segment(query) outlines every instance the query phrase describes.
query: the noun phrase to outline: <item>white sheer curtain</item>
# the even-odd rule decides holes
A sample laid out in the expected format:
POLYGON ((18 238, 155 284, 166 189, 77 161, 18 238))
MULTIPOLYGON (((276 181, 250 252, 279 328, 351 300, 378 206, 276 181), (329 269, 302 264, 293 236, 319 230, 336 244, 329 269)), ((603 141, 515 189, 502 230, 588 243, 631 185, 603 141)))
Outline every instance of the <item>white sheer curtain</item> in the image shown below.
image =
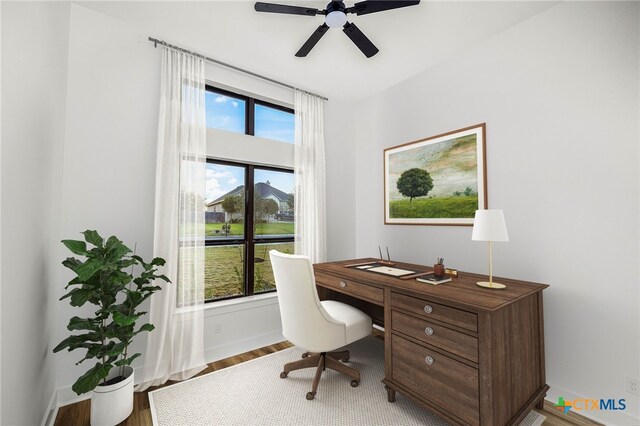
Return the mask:
POLYGON ((295 209, 295 254, 308 255, 313 263, 326 261, 326 221, 325 198, 325 164, 323 126, 323 113, 324 103, 321 98, 296 89, 295 98, 295 209))
POLYGON ((202 58, 163 46, 162 57, 161 83, 156 171, 154 238, 154 256, 163 258, 167 261, 164 271, 172 283, 162 283, 163 289, 152 296, 148 321, 156 327, 148 336, 142 383, 137 387, 138 391, 172 380, 183 380, 191 377, 206 367, 204 356, 203 314, 204 294, 204 213, 206 157, 205 90, 204 62, 202 58))

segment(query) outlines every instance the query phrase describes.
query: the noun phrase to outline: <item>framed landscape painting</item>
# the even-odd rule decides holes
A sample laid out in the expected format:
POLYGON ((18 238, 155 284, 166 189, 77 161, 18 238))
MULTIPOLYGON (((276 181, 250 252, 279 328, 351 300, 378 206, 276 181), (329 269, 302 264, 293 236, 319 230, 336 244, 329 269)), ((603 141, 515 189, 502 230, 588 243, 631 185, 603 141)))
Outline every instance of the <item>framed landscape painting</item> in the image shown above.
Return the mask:
POLYGON ((384 149, 385 224, 446 225, 473 225, 475 210, 487 208, 485 141, 485 123, 427 138, 390 148, 384 149))

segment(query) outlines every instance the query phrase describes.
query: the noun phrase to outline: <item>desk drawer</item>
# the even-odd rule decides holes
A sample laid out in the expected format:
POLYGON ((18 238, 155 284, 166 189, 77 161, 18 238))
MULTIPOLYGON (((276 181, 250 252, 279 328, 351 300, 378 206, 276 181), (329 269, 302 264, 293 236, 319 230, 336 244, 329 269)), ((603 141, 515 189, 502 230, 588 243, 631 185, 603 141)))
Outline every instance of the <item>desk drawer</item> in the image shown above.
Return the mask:
POLYGON ((391 299, 392 308, 399 308, 426 318, 431 318, 475 332, 477 332, 477 318, 476 314, 450 307, 442 305, 425 300, 392 292, 391 299))
POLYGON ((434 351, 425 348, 396 335, 392 335, 392 352, 393 358, 392 373, 394 381, 404 386, 421 398, 436 404, 467 423, 473 425, 479 425, 479 409, 478 370, 434 351))
POLYGON ((345 294, 368 299, 382 304, 384 299, 384 293, 382 289, 357 282, 339 278, 324 274, 320 273, 315 275, 317 284, 345 294))
POLYGON ((392 328, 397 331, 439 348, 467 359, 476 363, 478 362, 478 342, 476 338, 440 325, 420 319, 398 312, 393 311, 392 314, 392 328))

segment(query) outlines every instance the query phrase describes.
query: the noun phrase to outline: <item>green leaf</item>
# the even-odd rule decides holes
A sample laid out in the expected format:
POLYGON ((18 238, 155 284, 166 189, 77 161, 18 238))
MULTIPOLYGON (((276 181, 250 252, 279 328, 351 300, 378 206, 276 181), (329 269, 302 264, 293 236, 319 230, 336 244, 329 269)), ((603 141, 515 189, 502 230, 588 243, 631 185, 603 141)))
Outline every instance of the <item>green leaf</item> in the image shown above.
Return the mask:
POLYGON ((115 323, 120 326, 126 326, 134 324, 139 317, 139 315, 133 315, 129 316, 124 314, 120 312, 115 312, 113 313, 113 317, 114 323, 115 323))
POLYGON ((131 250, 119 240, 116 238, 114 239, 110 238, 106 247, 107 253, 107 259, 113 262, 121 259, 125 255, 131 252, 131 250))
POLYGON ((116 357, 123 353, 125 350, 127 346, 127 344, 123 343, 117 343, 119 344, 115 344, 107 353, 107 356, 112 357, 116 357))
POLYGON ((92 244, 97 247, 101 248, 104 240, 103 239, 98 233, 97 231, 93 230, 89 230, 82 232, 85 237, 86 241, 92 244))
POLYGON ((100 259, 93 258, 88 260, 83 264, 77 267, 75 271, 78 276, 79 280, 84 281, 88 280, 90 278, 99 270, 105 265, 100 259))
POLYGON ((117 366, 130 365, 132 362, 133 360, 142 355, 139 353, 135 353, 137 354, 134 354, 130 357, 126 359, 122 359, 114 363, 117 366))
POLYGON ((102 343, 93 343, 95 344, 90 344, 86 345, 87 351, 84 357, 75 364, 78 365, 88 359, 95 358, 102 358, 101 353, 101 349, 102 351, 103 347, 102 343))
POLYGON ((92 289, 76 288, 69 293, 71 297, 71 305, 74 306, 79 307, 84 305, 95 293, 92 289))
POLYGON ((96 322, 89 319, 79 318, 81 317, 73 316, 69 321, 67 328, 69 331, 78 330, 82 330, 99 331, 100 327, 96 322))
POLYGON ((155 328, 155 326, 149 323, 142 325, 139 330, 134 334, 136 334, 140 333, 144 331, 150 332, 154 330, 155 328))
POLYGON ((70 286, 75 285, 80 285, 85 284, 85 283, 79 280, 77 276, 76 277, 67 283, 67 285, 63 288, 68 289, 70 286))
POLYGON ((84 347, 88 347, 93 343, 86 343, 91 342, 101 341, 100 336, 96 333, 87 333, 83 334, 77 335, 72 335, 66 338, 56 346, 53 350, 54 353, 58 352, 68 347, 70 351, 77 348, 84 347))
POLYGON ((83 255, 85 256, 88 254, 86 246, 86 244, 84 241, 70 240, 62 240, 62 242, 69 250, 75 254, 79 255, 83 255))
POLYGON ((78 395, 89 392, 95 388, 100 382, 102 380, 108 376, 109 372, 113 366, 110 364, 95 363, 97 364, 89 370, 76 381, 72 387, 72 390, 78 395))
POLYGON ((62 263, 62 265, 70 269, 75 271, 75 268, 81 264, 82 262, 76 258, 71 257, 67 257, 62 263))
POLYGON ((78 289, 77 288, 72 290, 68 293, 67 293, 61 297, 60 298, 59 300, 63 300, 70 297, 76 292, 80 289, 78 289))
POLYGON ((159 266, 164 266, 166 262, 165 259, 159 257, 155 257, 151 262, 152 265, 159 266))

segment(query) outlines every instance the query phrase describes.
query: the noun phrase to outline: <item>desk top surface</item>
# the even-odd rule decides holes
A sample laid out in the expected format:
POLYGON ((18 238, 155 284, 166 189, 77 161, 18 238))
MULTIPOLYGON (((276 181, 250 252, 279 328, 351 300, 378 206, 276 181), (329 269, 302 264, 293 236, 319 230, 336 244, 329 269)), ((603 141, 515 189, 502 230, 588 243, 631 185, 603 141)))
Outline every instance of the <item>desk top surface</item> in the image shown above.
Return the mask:
MULTIPOLYGON (((488 281, 488 276, 484 275, 464 272, 459 272, 458 277, 453 277, 453 281, 437 285, 432 285, 419 282, 414 279, 404 280, 391 276, 359 269, 344 267, 347 265, 380 260, 373 258, 361 258, 348 260, 315 264, 314 268, 317 273, 324 273, 337 277, 361 282, 378 287, 390 287, 399 291, 411 293, 454 303, 477 310, 496 310, 532 294, 544 290, 548 285, 494 276, 494 281, 505 284, 507 288, 500 290, 483 289, 475 284, 479 281, 488 281)), ((395 267, 419 272, 430 271, 433 269, 427 266, 394 261, 395 267)))

